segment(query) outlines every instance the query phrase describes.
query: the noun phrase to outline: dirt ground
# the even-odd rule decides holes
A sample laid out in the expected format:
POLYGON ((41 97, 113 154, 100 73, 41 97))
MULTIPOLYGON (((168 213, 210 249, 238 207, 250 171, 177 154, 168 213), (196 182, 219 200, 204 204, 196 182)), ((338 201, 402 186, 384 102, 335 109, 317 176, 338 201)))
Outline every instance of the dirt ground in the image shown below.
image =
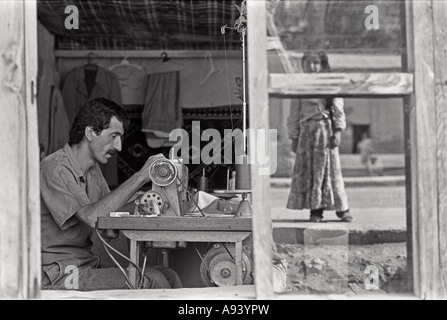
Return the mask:
POLYGON ((407 251, 405 243, 396 243, 358 246, 354 245, 346 246, 327 245, 311 246, 277 243, 278 253, 286 260, 287 280, 287 286, 286 293, 321 294, 340 294, 403 293, 407 292, 407 251))

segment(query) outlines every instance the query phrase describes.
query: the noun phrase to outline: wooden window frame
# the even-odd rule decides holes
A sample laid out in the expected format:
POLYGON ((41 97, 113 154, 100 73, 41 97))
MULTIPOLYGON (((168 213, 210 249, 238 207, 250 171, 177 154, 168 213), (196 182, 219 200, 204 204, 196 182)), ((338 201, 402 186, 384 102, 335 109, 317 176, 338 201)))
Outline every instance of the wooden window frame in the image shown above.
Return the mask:
MULTIPOLYGON (((425 1, 415 1, 407 0, 402 2, 403 34, 407 49, 402 58, 405 73, 357 74, 333 74, 329 77, 321 74, 269 74, 267 58, 267 16, 265 0, 247 0, 248 26, 248 49, 249 105, 255 112, 249 112, 251 129, 269 129, 269 97, 323 97, 336 95, 344 97, 402 97, 404 101, 405 123, 407 194, 408 269, 410 276, 410 290, 419 299, 447 298, 447 61, 445 57, 447 53, 447 3, 435 0, 425 1), (382 85, 377 79, 383 80, 387 85, 382 85), (307 84, 304 91, 300 85, 307 84)), ((252 167, 254 255, 256 294, 257 299, 274 299, 272 279, 271 244, 265 240, 270 238, 272 229, 271 212, 268 201, 269 177, 256 175, 258 169, 256 165, 252 167)))
MULTIPOLYGON (((342 91, 343 96, 399 96, 404 97, 407 168, 409 259, 409 267, 413 276, 412 290, 416 297, 422 299, 447 298, 447 201, 447 62, 445 58, 447 51, 447 2, 434 0, 426 1, 415 1, 405 0, 405 37, 408 50, 403 58, 405 74, 396 75, 407 82, 404 88, 411 87, 410 92, 395 88, 392 93, 380 89, 374 92, 342 91)), ((6 150, 5 145, 12 142, 15 152, 22 155, 18 160, 23 169, 17 177, 17 181, 6 181, 6 183, 22 183, 17 199, 1 199, 17 209, 2 213, 9 224, 2 224, 2 237, 11 247, 5 248, 2 242, 0 266, 4 281, 6 272, 19 272, 20 282, 15 284, 0 282, 1 297, 40 298, 40 215, 39 150, 37 138, 37 113, 35 97, 35 87, 37 75, 37 15, 36 0, 16 1, 19 6, 5 22, 12 21, 4 39, 16 45, 14 53, 20 53, 5 60, 3 67, 13 70, 14 78, 5 78, 1 99, 5 104, 5 114, 22 119, 26 129, 16 139, 1 144, 2 150, 6 150), (15 95, 17 99, 7 100, 7 96, 15 95), (19 115, 9 110, 22 110, 19 115), (17 259, 11 262, 13 256, 17 259)), ((268 101, 276 76, 268 75, 266 29, 266 0, 248 0, 248 66, 250 106, 257 112, 249 112, 251 129, 269 129, 268 101)), ((272 221, 268 199, 270 177, 257 175, 258 167, 255 163, 252 167, 253 205, 253 228, 256 299, 274 299, 273 289, 271 255, 272 221)), ((313 96, 324 96, 324 92, 309 92, 313 96)), ((316 83, 323 80, 319 75, 314 75, 316 83)), ((348 79, 354 75, 344 74, 348 79)), ((366 81, 375 77, 373 73, 366 81)), ((2 190, 6 190, 7 186, 2 185, 2 190)), ((365 87, 362 81, 359 85, 365 87)))

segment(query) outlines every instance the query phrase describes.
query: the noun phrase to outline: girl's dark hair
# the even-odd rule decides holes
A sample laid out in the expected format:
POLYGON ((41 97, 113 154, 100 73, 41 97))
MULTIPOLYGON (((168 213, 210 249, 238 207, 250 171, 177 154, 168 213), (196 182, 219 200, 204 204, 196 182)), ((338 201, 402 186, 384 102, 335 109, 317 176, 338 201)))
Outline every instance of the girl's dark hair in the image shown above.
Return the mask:
POLYGON ((302 58, 302 67, 304 71, 304 69, 306 60, 312 57, 318 57, 321 63, 322 68, 321 71, 322 72, 331 72, 331 67, 330 69, 329 61, 328 57, 326 53, 322 51, 318 52, 314 52, 309 51, 305 52, 302 58))
POLYGON ((106 98, 96 98, 87 102, 79 111, 75 119, 69 135, 69 145, 72 146, 80 143, 84 139, 86 127, 92 127, 96 134, 100 134, 105 129, 109 128, 112 117, 116 117, 119 121, 123 123, 124 130, 128 129, 130 123, 126 110, 118 104, 106 98))

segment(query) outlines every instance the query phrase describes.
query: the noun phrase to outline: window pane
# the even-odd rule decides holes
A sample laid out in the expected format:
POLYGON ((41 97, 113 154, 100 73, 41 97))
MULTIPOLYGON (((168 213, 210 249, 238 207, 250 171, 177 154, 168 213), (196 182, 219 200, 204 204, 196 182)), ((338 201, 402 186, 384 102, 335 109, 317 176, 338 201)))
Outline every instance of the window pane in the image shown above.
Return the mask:
MULTIPOLYGON (((284 293, 313 294, 337 293, 349 295, 379 293, 399 293, 408 291, 407 231, 404 124, 405 120, 403 97, 378 97, 373 94, 367 97, 343 97, 344 125, 340 125, 326 107, 329 103, 333 106, 335 97, 270 97, 270 127, 278 130, 278 169, 272 178, 271 191, 273 231, 279 257, 284 258, 287 277, 284 293), (337 153, 330 145, 333 129, 338 127, 343 129, 337 153), (344 213, 347 208, 354 221, 348 223, 344 213)), ((302 59, 306 51, 327 53, 331 73, 402 73, 402 54, 406 52, 402 39, 400 3, 396 1, 334 1, 268 1, 268 46, 269 70, 271 74, 310 72, 302 59)), ((281 268, 275 268, 275 272, 281 275, 281 268)))

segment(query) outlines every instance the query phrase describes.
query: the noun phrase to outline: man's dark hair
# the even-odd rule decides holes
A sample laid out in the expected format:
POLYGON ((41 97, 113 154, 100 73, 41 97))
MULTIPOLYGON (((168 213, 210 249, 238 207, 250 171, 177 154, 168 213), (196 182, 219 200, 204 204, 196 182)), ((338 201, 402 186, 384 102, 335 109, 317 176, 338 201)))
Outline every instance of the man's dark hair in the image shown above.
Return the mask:
POLYGON ((115 116, 119 121, 123 123, 124 130, 127 130, 130 122, 127 113, 123 107, 116 103, 106 98, 96 98, 87 102, 79 111, 75 119, 69 135, 69 145, 72 146, 80 143, 84 139, 86 127, 92 127, 96 134, 100 134, 105 129, 109 128, 112 117, 115 116))

